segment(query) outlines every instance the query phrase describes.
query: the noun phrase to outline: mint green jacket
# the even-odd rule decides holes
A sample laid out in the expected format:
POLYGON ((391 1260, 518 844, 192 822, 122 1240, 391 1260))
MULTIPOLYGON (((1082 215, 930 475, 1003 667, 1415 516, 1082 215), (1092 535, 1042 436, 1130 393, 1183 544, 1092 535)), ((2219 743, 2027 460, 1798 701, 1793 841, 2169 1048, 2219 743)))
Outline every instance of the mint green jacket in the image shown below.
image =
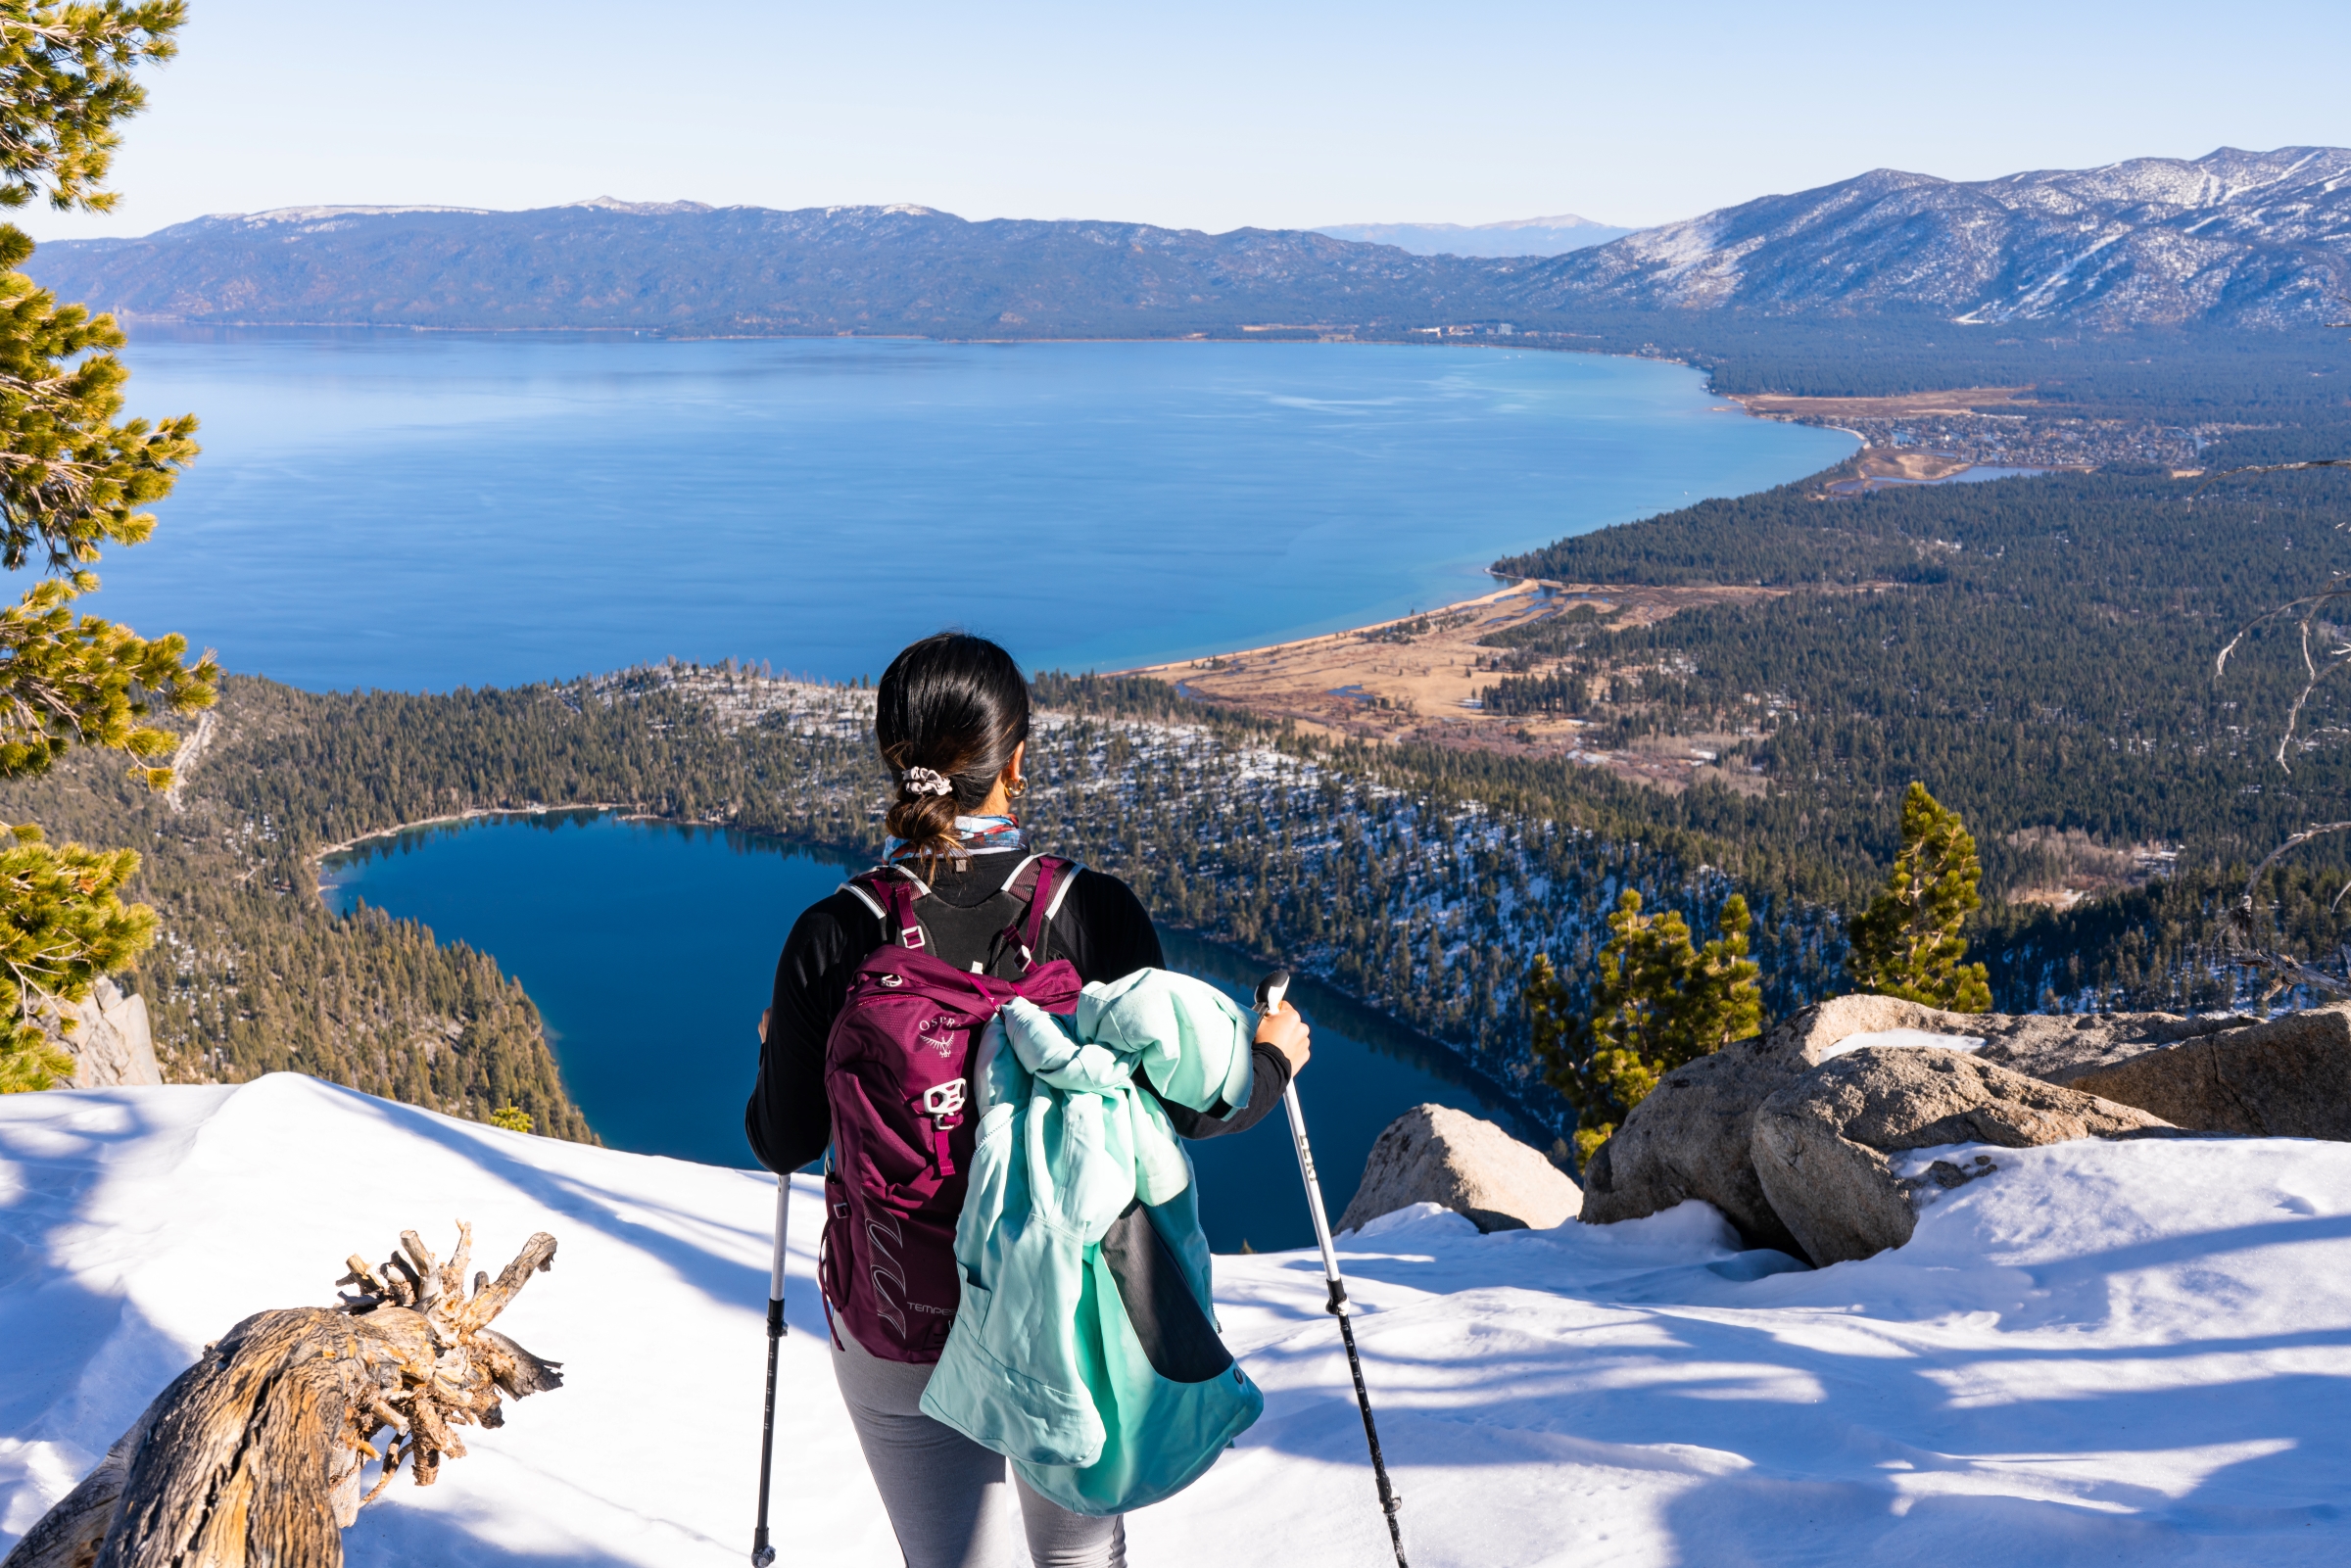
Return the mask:
POLYGON ((1237 1364, 1202 1383, 1176 1383, 1160 1375, 1142 1350, 1100 1247, 1107 1229, 1138 1198, 1211 1324, 1215 1323, 1209 1251, 1198 1222, 1191 1164, 1160 1103, 1135 1080, 1139 1071, 1165 1099, 1200 1111, 1249 1103, 1254 1019, 1210 984, 1163 970, 1146 970, 1108 984, 1086 984, 1073 1019, 1059 1018, 1016 998, 984 1033, 977 1071, 979 1135, 955 1245, 963 1282, 959 1314, 922 1401, 923 1411, 1009 1457, 1032 1488, 1076 1512, 1101 1516, 1144 1505, 1188 1486, 1263 1409, 1263 1396, 1237 1364))

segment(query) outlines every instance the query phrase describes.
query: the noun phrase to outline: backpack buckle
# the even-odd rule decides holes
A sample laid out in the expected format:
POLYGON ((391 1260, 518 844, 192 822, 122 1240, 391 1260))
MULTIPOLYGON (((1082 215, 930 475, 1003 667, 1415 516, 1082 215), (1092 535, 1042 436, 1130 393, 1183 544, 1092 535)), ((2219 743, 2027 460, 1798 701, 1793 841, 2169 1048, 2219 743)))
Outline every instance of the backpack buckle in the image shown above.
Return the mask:
POLYGON ((920 950, 926 946, 926 939, 919 925, 909 925, 901 927, 900 942, 905 949, 920 950))
POLYGON ((948 1117, 959 1115, 967 1103, 966 1082, 962 1077, 930 1087, 923 1094, 921 1102, 923 1112, 944 1125, 948 1117))

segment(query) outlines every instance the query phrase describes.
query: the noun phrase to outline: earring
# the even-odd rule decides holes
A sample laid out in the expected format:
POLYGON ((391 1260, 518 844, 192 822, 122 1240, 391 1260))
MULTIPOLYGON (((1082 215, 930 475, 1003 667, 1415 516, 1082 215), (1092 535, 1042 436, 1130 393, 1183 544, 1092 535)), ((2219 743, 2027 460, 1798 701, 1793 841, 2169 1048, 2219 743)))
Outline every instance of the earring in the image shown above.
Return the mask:
POLYGON ((1008 786, 1008 796, 1017 799, 1024 795, 1029 787, 1029 784, 1025 776, 1015 777, 1008 786))

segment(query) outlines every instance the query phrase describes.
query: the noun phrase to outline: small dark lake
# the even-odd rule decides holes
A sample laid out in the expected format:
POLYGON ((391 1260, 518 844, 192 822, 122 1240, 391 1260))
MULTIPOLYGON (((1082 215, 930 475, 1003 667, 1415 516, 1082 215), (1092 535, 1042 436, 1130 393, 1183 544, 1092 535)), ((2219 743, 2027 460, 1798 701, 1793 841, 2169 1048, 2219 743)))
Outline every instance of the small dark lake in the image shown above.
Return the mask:
MULTIPOLYGON (((495 956, 540 1005, 569 1089, 606 1144, 626 1150, 738 1166, 752 1164, 740 1125, 756 1066, 756 1027, 783 941, 799 911, 832 891, 858 864, 810 848, 712 830, 682 829, 588 813, 548 813, 423 829, 369 842, 326 867, 329 905, 346 912, 361 901, 495 956)), ((1431 1101, 1486 1116, 1539 1146, 1550 1142, 1500 1091, 1440 1047, 1323 987, 1303 981, 1292 997, 1315 1026, 1315 1055, 1299 1085, 1333 1220, 1345 1209, 1378 1131, 1409 1106, 1431 1101)), ((1218 1252, 1310 1246, 1313 1238, 1283 1119, 1277 1115, 1247 1134, 1191 1144, 1208 1236, 1218 1252)), ((1176 931, 1162 930, 1169 964, 1246 999, 1258 972, 1243 956, 1176 931)))

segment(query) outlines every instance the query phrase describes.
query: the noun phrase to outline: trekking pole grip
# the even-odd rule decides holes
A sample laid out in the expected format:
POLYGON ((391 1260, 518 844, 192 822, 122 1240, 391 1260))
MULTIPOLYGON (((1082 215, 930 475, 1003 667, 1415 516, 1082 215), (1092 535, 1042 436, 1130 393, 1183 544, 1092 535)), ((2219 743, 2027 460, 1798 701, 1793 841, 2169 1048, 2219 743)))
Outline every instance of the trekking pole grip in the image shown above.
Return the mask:
POLYGON ((1255 1010, 1261 1017, 1276 1013, 1283 1004, 1291 979, 1290 973, 1285 969, 1277 969, 1263 976, 1256 987, 1255 1010))

